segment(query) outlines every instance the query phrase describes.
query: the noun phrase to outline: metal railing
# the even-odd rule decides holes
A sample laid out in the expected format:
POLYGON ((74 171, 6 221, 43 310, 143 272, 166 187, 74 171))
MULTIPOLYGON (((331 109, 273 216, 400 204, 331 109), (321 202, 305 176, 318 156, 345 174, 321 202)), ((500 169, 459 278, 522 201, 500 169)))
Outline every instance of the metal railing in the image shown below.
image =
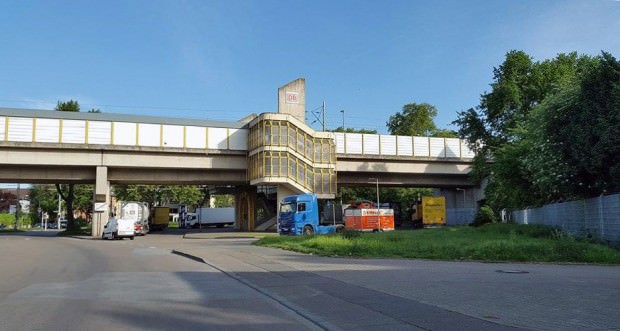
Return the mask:
POLYGON ((157 147, 164 149, 171 148, 210 149, 247 151, 247 129, 212 127, 185 125, 177 125, 116 121, 31 117, 9 116, 0 116, 0 142, 14 142, 99 145, 120 146, 157 147))
POLYGON ((384 156, 414 157, 437 158, 449 158, 470 159, 475 156, 474 152, 470 149, 466 141, 456 138, 444 138, 409 136, 381 135, 375 134, 344 133, 335 133, 336 153, 340 154, 355 155, 384 156))

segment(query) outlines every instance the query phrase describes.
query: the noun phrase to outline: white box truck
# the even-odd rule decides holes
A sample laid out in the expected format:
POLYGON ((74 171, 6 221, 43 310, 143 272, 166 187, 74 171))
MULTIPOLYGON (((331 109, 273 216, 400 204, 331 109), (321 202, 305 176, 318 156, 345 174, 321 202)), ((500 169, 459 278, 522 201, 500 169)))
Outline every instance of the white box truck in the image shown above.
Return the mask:
POLYGON ((211 226, 222 227, 226 225, 234 225, 235 221, 235 209, 231 207, 229 208, 196 208, 196 217, 189 217, 188 221, 188 225, 192 227, 207 226, 211 226))

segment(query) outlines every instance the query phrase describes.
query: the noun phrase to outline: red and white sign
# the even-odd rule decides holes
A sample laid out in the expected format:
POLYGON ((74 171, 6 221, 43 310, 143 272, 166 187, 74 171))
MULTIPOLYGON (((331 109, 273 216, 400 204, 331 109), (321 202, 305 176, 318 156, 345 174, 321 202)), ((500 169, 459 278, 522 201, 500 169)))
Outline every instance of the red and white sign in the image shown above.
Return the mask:
POLYGON ((297 92, 288 92, 287 90, 285 97, 286 98, 285 101, 287 104, 298 104, 299 102, 299 93, 297 92))

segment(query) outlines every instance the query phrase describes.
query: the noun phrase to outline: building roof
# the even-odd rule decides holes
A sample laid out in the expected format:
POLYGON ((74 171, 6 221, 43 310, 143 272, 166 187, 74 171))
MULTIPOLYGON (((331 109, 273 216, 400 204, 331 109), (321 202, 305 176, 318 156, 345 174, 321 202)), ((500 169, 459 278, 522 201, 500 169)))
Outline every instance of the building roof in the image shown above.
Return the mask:
POLYGON ((49 118, 96 121, 125 122, 137 123, 160 124, 176 125, 199 126, 209 127, 232 128, 236 129, 247 128, 249 122, 246 117, 241 121, 218 121, 202 119, 189 119, 149 116, 125 114, 105 113, 71 112, 48 110, 22 109, 18 108, 0 108, 0 116, 28 117, 37 118, 49 118))

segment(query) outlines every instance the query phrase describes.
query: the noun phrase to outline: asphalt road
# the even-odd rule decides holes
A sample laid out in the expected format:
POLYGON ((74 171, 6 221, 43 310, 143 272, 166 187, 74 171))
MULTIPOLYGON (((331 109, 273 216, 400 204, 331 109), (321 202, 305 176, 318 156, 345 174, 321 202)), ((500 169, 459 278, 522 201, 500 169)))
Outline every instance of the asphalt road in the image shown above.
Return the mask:
POLYGON ((41 232, 24 235, 0 235, 0 330, 206 330, 210 329, 243 330, 291 330, 318 329, 314 325, 270 298, 211 267, 170 253, 170 247, 182 239, 177 236, 149 236, 133 240, 113 241, 89 240, 43 236, 41 232))
POLYGON ((253 246, 249 239, 185 239, 177 233, 155 234, 124 241, 87 240, 29 235, 0 235, 0 330, 283 330, 323 329, 343 330, 620 330, 620 267, 575 265, 450 262, 411 260, 327 258, 253 246))

